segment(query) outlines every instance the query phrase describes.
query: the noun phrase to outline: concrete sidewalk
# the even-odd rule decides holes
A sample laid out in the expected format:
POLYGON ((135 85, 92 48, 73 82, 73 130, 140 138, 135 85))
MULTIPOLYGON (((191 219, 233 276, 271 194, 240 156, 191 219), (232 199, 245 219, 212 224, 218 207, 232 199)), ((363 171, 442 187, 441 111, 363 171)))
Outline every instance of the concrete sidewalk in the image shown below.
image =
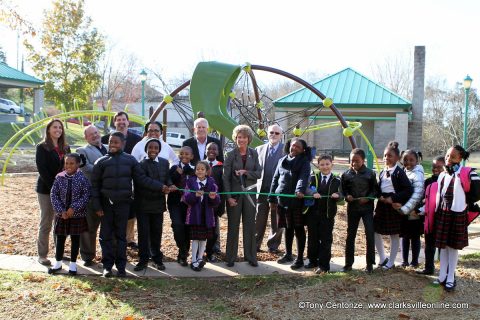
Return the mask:
MULTIPOLYGON (((203 277, 207 278, 222 277, 231 277, 245 275, 295 274, 300 275, 312 274, 312 270, 302 268, 298 270, 291 270, 289 264, 283 265, 279 264, 274 261, 259 262, 259 267, 252 267, 246 262, 237 262, 233 268, 227 268, 224 262, 211 263, 207 263, 201 272, 194 271, 188 267, 183 267, 175 262, 165 262, 166 270, 160 271, 151 266, 144 271, 140 272, 133 271, 134 265, 130 263, 127 264, 127 275, 133 277, 162 277, 167 278, 171 277, 175 278, 180 277, 203 277)), ((0 254, 0 269, 7 270, 31 272, 47 272, 48 268, 39 264, 36 257, 0 254)), ((79 259, 78 268, 78 275, 101 275, 102 271, 102 264, 97 264, 91 267, 83 267, 83 262, 79 259)), ((480 252, 480 236, 469 240, 470 245, 459 252, 462 255, 480 252)), ((334 257, 331 262, 331 272, 340 271, 344 264, 344 257, 334 257)), ((355 262, 353 266, 354 269, 363 270, 365 267, 365 256, 356 256, 355 262)), ((68 262, 64 262, 63 270, 58 274, 68 274, 68 262)), ((400 265, 402 262, 400 251, 397 256, 396 265, 400 265)), ((422 264, 424 260, 423 249, 422 249, 419 260, 422 264)), ((480 235, 480 224, 475 229, 480 235)), ((51 261, 54 262, 52 257, 51 261)))

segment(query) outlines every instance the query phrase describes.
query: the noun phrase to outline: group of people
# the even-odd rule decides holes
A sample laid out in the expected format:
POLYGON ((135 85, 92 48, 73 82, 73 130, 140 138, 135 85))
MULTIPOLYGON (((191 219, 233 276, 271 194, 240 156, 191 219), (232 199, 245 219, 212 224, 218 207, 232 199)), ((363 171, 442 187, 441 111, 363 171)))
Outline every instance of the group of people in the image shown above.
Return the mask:
POLYGON ((66 140, 62 122, 55 118, 47 125, 45 139, 37 147, 36 161, 39 173, 37 191, 41 215, 38 237, 39 263, 47 265, 49 234, 53 224, 56 243, 55 263, 49 270, 50 274, 61 270, 66 236, 70 234, 72 246, 69 273, 76 274, 78 252, 87 267, 94 263, 97 231, 100 225, 99 241, 102 251, 103 275, 110 278, 114 264, 120 277, 125 276, 127 246, 135 247, 133 222, 137 221, 139 259, 134 271, 144 270, 151 259, 159 270, 165 270, 161 248, 164 212, 168 209, 175 241, 178 248, 177 262, 200 272, 207 262, 215 262, 220 248, 219 217, 227 211, 226 267, 233 267, 237 259, 240 224, 242 219, 244 259, 253 267, 258 266, 257 254, 261 249, 269 216, 271 229, 267 242, 268 252, 277 253, 284 233, 285 253, 277 263, 291 263, 291 269, 307 268, 322 273, 330 271, 331 250, 337 205, 347 201, 348 225, 343 272, 351 271, 354 261, 356 232, 362 218, 366 236, 366 272, 371 273, 375 264, 375 247, 380 258, 379 267, 385 270, 393 268, 402 238, 403 265, 417 267, 420 248, 420 235, 425 234, 425 269, 417 272, 424 274, 433 274, 435 248, 441 248, 439 282, 449 291, 455 288, 454 274, 459 250, 468 245, 468 207, 480 198, 479 179, 475 171, 460 165, 470 155, 458 145, 447 150, 445 159, 437 158, 433 161, 432 177, 426 180, 416 152, 410 149, 400 154, 397 143, 388 143, 383 156, 385 165, 377 181, 376 173, 365 166, 365 151, 353 148, 349 158, 350 168, 339 177, 333 173, 333 158, 326 154, 317 158, 318 171, 311 171, 312 150, 303 139, 296 137, 282 144, 283 129, 275 123, 267 129, 268 142, 254 149, 250 146, 254 133, 248 126, 240 125, 233 130, 232 137, 235 147, 224 155, 221 141, 208 135, 208 121, 202 117, 194 121, 194 137, 185 140, 178 156, 161 138, 162 125, 156 121, 145 124, 145 138, 128 131, 128 114, 119 111, 114 118, 115 132, 101 138, 96 126, 85 128, 86 145, 72 154, 66 140), (390 235, 390 254, 385 254, 383 235, 390 235), (295 238, 297 251, 295 259, 292 251, 295 238), (306 244, 308 264, 304 259, 306 244), (409 262, 409 248, 413 253, 409 262))

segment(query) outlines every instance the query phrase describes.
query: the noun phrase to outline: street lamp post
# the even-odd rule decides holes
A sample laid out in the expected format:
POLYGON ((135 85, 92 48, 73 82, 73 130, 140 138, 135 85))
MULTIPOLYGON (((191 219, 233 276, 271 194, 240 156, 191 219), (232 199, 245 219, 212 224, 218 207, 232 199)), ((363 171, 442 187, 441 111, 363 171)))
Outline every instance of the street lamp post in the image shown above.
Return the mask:
MULTIPOLYGON (((471 87, 472 79, 468 74, 464 80, 465 100, 465 111, 464 116, 463 137, 463 141, 462 145, 465 150, 467 150, 468 146, 467 147, 468 139, 468 120, 469 96, 469 92, 471 87)), ((465 165, 465 160, 463 160, 463 165, 465 165)))
POLYGON ((142 116, 144 119, 145 115, 145 83, 147 76, 147 74, 145 70, 143 68, 142 71, 140 73, 140 77, 142 85, 142 116))

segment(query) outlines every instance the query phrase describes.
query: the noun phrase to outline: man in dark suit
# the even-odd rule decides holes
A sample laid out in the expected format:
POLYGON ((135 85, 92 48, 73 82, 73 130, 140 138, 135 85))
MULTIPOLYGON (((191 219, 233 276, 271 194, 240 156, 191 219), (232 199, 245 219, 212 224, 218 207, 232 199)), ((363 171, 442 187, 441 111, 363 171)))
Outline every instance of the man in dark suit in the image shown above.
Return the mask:
MULTIPOLYGON (((107 153, 107 149, 101 142, 101 137, 98 130, 95 126, 91 125, 84 129, 84 136, 87 143, 86 145, 77 149, 77 153, 85 155, 86 165, 80 169, 90 181, 93 168, 93 166, 96 160, 107 153)), ((91 202, 87 206, 87 212, 88 232, 83 233, 80 238, 80 254, 85 266, 93 266, 93 260, 96 255, 96 237, 98 228, 100 224, 100 217, 96 215, 95 211, 91 202)))
MULTIPOLYGON (((257 182, 257 192, 269 193, 273 176, 279 159, 285 155, 284 150, 284 144, 281 142, 283 130, 279 125, 275 124, 268 127, 267 133, 269 142, 256 148, 259 158, 259 163, 263 167, 261 177, 257 182)), ((270 212, 271 231, 267 241, 267 245, 269 252, 276 253, 281 242, 283 228, 279 229, 277 225, 277 214, 276 209, 270 209, 267 195, 257 195, 257 201, 256 228, 256 237, 257 251, 260 251, 266 228, 268 217, 270 212)))
POLYGON ((219 139, 214 138, 207 135, 209 126, 207 119, 203 118, 197 118, 194 122, 194 137, 184 140, 182 146, 187 146, 193 149, 193 160, 191 161, 192 165, 196 165, 199 160, 207 159, 206 152, 206 147, 208 143, 215 142, 218 147, 218 152, 217 161, 224 162, 224 155, 222 145, 219 139))
MULTIPOLYGON (((120 132, 124 135, 126 139, 124 148, 123 152, 130 154, 137 143, 142 140, 142 137, 132 132, 128 132, 129 122, 129 118, 127 113, 123 111, 118 111, 114 116, 114 124, 116 131, 120 132)), ((135 231, 134 233, 135 223, 136 219, 133 211, 131 210, 127 226, 127 244, 130 248, 134 249, 138 249, 138 245, 135 241, 135 231)), ((108 145, 110 134, 102 136, 101 143, 108 145)))

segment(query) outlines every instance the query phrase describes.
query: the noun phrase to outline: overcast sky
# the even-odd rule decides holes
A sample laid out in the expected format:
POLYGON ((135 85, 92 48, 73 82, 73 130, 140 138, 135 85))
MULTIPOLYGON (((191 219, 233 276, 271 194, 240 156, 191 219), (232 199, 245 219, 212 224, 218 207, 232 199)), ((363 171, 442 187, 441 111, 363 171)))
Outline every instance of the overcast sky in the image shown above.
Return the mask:
MULTIPOLYGON (((474 80, 472 86, 476 87, 475 82, 480 83, 480 42, 477 37, 480 26, 480 1, 470 0, 412 0, 394 1, 382 0, 304 1, 219 0, 207 1, 189 0, 173 1, 139 0, 134 1, 116 0, 86 0, 86 11, 93 19, 94 25, 120 47, 137 55, 144 67, 163 71, 167 79, 191 74, 199 61, 212 60, 238 64, 247 62, 275 67, 299 75, 314 73, 321 75, 334 73, 346 67, 351 67, 368 76, 372 76, 372 68, 392 57, 406 57, 413 55, 414 45, 426 45, 426 78, 436 77, 445 78, 450 85, 463 79, 468 73, 474 80)), ((51 0, 14 0, 18 11, 35 24, 40 24, 43 10, 49 8, 51 0)), ((0 42, 7 54, 9 65, 16 67, 16 33, 0 26, 0 42)))

